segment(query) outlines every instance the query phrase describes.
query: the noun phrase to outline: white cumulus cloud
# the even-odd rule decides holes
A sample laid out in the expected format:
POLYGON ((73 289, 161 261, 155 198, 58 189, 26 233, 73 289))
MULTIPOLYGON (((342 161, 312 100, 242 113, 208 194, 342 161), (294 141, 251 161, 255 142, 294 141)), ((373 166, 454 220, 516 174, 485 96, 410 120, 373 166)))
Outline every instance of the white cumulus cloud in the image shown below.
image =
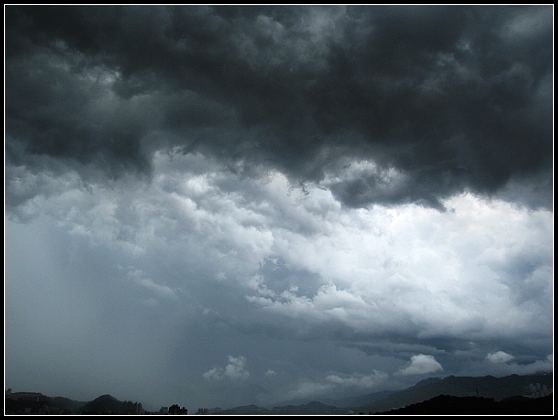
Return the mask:
POLYGON ((225 368, 214 368, 206 372, 202 376, 207 380, 221 380, 227 378, 233 380, 243 380, 248 378, 250 374, 245 368, 246 362, 246 358, 242 356, 234 357, 229 355, 228 358, 229 362, 225 368))
POLYGON ((499 364, 506 363, 514 359, 514 356, 511 355, 502 351, 498 351, 496 352, 487 354, 486 359, 487 360, 492 363, 499 364))
POLYGON ((397 374, 402 375, 417 375, 436 372, 444 370, 440 363, 438 363, 434 357, 430 355, 419 354, 411 357, 410 364, 406 367, 400 370, 397 374))

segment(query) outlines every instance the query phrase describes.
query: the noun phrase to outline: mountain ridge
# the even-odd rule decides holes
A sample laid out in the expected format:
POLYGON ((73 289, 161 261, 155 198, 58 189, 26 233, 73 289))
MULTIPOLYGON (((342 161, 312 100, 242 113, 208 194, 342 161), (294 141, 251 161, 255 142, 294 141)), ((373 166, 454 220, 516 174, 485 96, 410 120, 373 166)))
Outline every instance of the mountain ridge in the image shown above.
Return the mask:
MULTIPOLYGON (((254 406, 250 406, 250 411, 253 415, 256 408, 260 414, 267 410, 267 414, 346 414, 350 412, 356 413, 387 412, 427 401, 442 395, 459 398, 474 397, 488 399, 496 403, 508 398, 516 398, 532 394, 532 390, 529 385, 537 386, 552 391, 553 381, 553 372, 541 372, 536 374, 526 375, 510 375, 502 377, 496 377, 489 375, 479 377, 457 376, 452 375, 442 378, 427 378, 406 389, 395 391, 384 391, 336 400, 339 405, 324 404, 324 401, 332 402, 331 398, 303 403, 297 406, 292 405, 276 406, 270 409, 254 406), (367 402, 350 405, 345 405, 348 400, 361 401, 367 398, 371 399, 367 402)), ((219 411, 210 410, 215 414, 250 414, 249 412, 243 413, 241 407, 235 407, 219 411)))
POLYGON ((55 397, 51 397, 37 392, 11 392, 9 391, 5 393, 5 414, 139 414, 143 412, 141 403, 129 401, 121 401, 109 394, 104 394, 89 402, 72 400, 68 398, 59 396, 55 397))
POLYGON ((414 386, 393 393, 378 401, 356 407, 359 411, 370 412, 383 412, 428 400, 441 395, 446 395, 454 397, 467 397, 471 396, 491 398, 497 402, 509 397, 521 396, 533 394, 529 385, 542 387, 546 386, 547 390, 552 390, 553 382, 553 373, 533 375, 510 375, 502 377, 496 377, 489 375, 480 377, 458 376, 447 376, 438 381, 430 381, 422 384, 418 383, 414 386))
MULTIPOLYGON (((340 399, 309 400, 298 405, 277 405, 271 408, 260 407, 254 404, 234 407, 226 409, 215 408, 208 411, 212 414, 345 414, 351 411, 355 413, 382 413, 389 412, 425 402, 441 396, 461 398, 472 397, 488 399, 496 403, 511 399, 520 406, 527 407, 532 399, 526 397, 546 397, 553 392, 553 371, 528 375, 510 375, 502 377, 496 377, 489 375, 481 377, 455 376, 451 375, 443 378, 427 378, 406 389, 395 391, 383 391, 340 399)), ((18 392, 12 393, 9 389, 5 396, 5 414, 25 414, 98 413, 133 413, 141 411, 141 403, 119 400, 109 394, 104 394, 89 402, 76 401, 63 397, 51 397, 35 392, 18 392)))

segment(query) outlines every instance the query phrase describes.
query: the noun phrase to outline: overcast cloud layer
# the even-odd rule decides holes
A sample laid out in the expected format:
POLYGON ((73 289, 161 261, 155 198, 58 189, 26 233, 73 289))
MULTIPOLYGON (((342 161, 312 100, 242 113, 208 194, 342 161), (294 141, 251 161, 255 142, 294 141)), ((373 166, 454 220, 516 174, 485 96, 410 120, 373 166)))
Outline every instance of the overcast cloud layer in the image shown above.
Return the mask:
POLYGON ((289 399, 314 399, 355 395, 409 386, 428 376, 528 373, 553 369, 553 7, 409 7, 125 7, 5 6, 5 385, 16 391, 34 391, 88 401, 106 392, 120 399, 138 400, 153 408, 176 403, 189 408, 277 403, 289 399))

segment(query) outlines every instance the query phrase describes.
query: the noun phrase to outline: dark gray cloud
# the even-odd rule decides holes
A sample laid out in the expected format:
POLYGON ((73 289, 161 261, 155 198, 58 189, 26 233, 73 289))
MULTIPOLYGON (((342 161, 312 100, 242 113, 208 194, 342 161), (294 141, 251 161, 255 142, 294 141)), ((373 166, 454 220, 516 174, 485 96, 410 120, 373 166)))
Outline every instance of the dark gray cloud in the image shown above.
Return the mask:
POLYGON ((439 6, 379 7, 51 7, 6 7, 6 123, 8 156, 12 161, 18 144, 25 145, 23 155, 48 155, 102 168, 111 178, 131 170, 149 174, 151 154, 163 144, 180 145, 233 161, 277 167, 300 181, 321 181, 343 156, 372 160, 383 170, 393 168, 405 175, 403 182, 378 188, 378 178, 367 174, 333 185, 336 196, 349 206, 365 206, 371 203, 419 202, 441 208, 440 200, 464 189, 487 194, 497 193, 511 181, 529 178, 541 204, 552 206, 552 6, 489 7, 439 6))
POLYGON ((10 6, 6 8, 5 208, 6 212, 5 347, 6 387, 88 400, 108 392, 120 399, 136 399, 156 406, 178 403, 189 408, 276 403, 289 398, 340 397, 406 387, 429 375, 501 375, 553 369, 553 317, 552 6, 491 7, 191 6, 178 7, 10 6))

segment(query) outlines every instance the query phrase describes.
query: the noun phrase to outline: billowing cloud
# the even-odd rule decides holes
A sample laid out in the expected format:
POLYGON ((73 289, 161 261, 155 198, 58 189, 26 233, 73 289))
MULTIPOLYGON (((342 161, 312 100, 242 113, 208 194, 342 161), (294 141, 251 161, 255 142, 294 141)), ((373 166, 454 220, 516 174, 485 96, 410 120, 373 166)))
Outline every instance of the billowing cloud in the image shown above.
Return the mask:
POLYGON ((100 168, 106 177, 118 177, 128 172, 150 174, 152 153, 167 144, 218 157, 231 166, 262 161, 298 182, 322 182, 326 167, 335 173, 355 157, 374 161, 374 167, 354 172, 350 178, 340 176, 330 185, 338 200, 354 208, 372 203, 398 204, 415 202, 441 209, 441 200, 464 190, 493 195, 515 181, 532 177, 527 189, 546 207, 552 206, 552 48, 552 8, 541 6, 499 9, 476 7, 301 7, 297 8, 163 7, 79 7, 53 8, 7 7, 6 76, 6 105, 7 163, 35 167, 38 156, 50 156, 77 167, 84 177, 91 167, 100 168))
POLYGON ((409 365, 402 369, 397 373, 400 375, 420 375, 429 373, 433 373, 443 371, 441 364, 437 362, 434 356, 428 355, 420 354, 411 357, 409 365))
POLYGON ((502 351, 498 351, 496 352, 487 354, 486 358, 489 362, 499 364, 506 363, 514 359, 514 357, 513 356, 502 351))
POLYGON ((222 369, 217 368, 213 368, 203 374, 203 377, 207 380, 218 380, 222 379, 223 375, 222 374, 222 369))
POLYGON ((302 6, 87 6, 6 6, 5 71, 5 359, 7 387, 87 400, 106 393, 159 406, 213 407, 228 404, 276 403, 289 398, 335 397, 411 386, 419 374, 502 375, 552 369, 553 329, 553 33, 552 6, 302 6))
POLYGON ((486 375, 501 376, 516 374, 517 375, 530 375, 542 372, 553 372, 553 362, 547 357, 536 357, 521 355, 514 356, 506 352, 498 351, 499 352, 489 353, 484 359, 477 361, 477 367, 470 366, 468 370, 474 372, 482 372, 486 375))
POLYGON ((208 380, 221 380, 225 378, 235 381, 238 380, 242 380, 246 379, 250 376, 249 372, 245 368, 246 362, 246 358, 242 356, 236 357, 228 356, 229 363, 223 368, 214 368, 204 373, 203 377, 208 380))

